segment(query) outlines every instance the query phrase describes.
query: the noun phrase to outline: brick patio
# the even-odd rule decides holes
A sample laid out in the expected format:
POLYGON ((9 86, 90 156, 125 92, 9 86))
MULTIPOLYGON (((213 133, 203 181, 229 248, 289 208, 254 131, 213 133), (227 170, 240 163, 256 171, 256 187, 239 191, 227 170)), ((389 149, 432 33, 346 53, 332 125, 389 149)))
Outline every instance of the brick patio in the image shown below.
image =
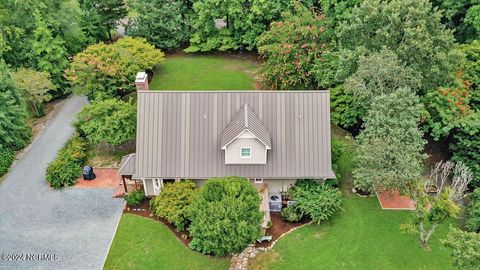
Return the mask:
POLYGON ((379 201, 382 208, 382 209, 389 210, 415 210, 415 205, 413 201, 409 197, 404 195, 400 195, 398 191, 387 191, 383 192, 380 192, 382 193, 377 192, 377 197, 379 201))
POLYGON ((117 168, 94 168, 94 172, 96 175, 96 179, 92 180, 83 180, 82 176, 74 187, 77 188, 118 188, 121 183, 121 177, 117 173, 117 168))

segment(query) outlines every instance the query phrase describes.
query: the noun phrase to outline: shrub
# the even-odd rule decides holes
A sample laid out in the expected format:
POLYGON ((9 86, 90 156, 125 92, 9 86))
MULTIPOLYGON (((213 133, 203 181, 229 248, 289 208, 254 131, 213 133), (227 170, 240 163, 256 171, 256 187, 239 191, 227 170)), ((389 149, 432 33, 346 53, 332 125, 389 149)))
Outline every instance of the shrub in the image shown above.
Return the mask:
POLYGON ((289 191, 289 196, 297 202, 296 206, 302 215, 310 217, 311 219, 319 224, 322 221, 328 220, 333 215, 337 209, 341 208, 342 196, 340 190, 318 182, 313 180, 299 180, 289 191))
POLYGON ((335 139, 333 139, 332 142, 332 146, 331 150, 332 156, 332 168, 338 180, 341 176, 338 172, 338 164, 341 157, 345 152, 346 148, 346 146, 342 141, 335 139))
POLYGON ((162 189, 161 193, 152 200, 151 205, 154 215, 161 217, 173 224, 180 230, 184 230, 188 222, 188 208, 192 202, 196 191, 196 184, 190 181, 183 182, 178 182, 166 184, 162 189))
POLYGON ((223 178, 211 179, 202 187, 189 208, 189 216, 191 220, 189 231, 192 237, 190 247, 204 254, 213 254, 222 256, 242 251, 246 246, 256 240, 261 234, 261 225, 263 214, 259 209, 260 198, 254 186, 247 179, 233 176, 223 178))
POLYGON ((85 137, 89 142, 97 144, 102 142, 112 145, 119 145, 135 138, 136 130, 136 105, 119 100, 112 99, 105 100, 94 102, 84 107, 78 115, 77 120, 74 125, 78 133, 85 137))
POLYGON ((292 222, 296 222, 300 221, 303 217, 302 213, 299 210, 294 204, 283 209, 281 213, 282 218, 287 221, 292 222))
POLYGON ((443 244, 448 247, 452 247, 453 264, 457 269, 466 270, 477 270, 480 263, 480 234, 476 233, 469 232, 465 232, 461 230, 455 228, 451 228, 445 240, 443 240, 443 244))
POLYGON ((323 51, 327 50, 327 41, 325 30, 325 16, 313 13, 307 8, 300 5, 296 5, 295 14, 288 12, 284 13, 280 22, 273 22, 269 31, 264 32, 258 39, 258 51, 264 59, 260 72, 267 85, 275 89, 314 89, 316 86, 315 77, 312 71, 316 59, 321 59, 323 51))
POLYGON ((13 163, 14 157, 15 152, 13 150, 9 149, 5 149, 1 147, 0 148, 0 176, 1 176, 8 172, 9 169, 12 163, 13 163))
POLYGON ((55 160, 48 165, 46 175, 46 179, 52 188, 60 188, 70 186, 75 184, 82 171, 83 166, 86 161, 86 153, 88 145, 84 140, 78 137, 74 137, 66 143, 64 147, 59 151, 55 160))
POLYGON ((469 231, 476 232, 480 232, 480 188, 478 188, 471 194, 470 201, 466 210, 465 219, 465 229, 469 231))
POLYGON ((141 203, 146 197, 143 191, 133 191, 124 196, 124 200, 126 201, 129 206, 139 206, 141 203))

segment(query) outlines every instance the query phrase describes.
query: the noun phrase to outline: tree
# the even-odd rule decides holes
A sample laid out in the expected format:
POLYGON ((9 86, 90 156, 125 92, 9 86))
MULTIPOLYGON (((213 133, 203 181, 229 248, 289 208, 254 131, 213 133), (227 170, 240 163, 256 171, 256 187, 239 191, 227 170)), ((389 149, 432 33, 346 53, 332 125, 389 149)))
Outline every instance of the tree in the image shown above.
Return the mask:
POLYGON ((466 117, 460 122, 458 128, 453 133, 453 141, 450 145, 450 149, 453 153, 452 160, 463 163, 471 169, 475 176, 475 179, 469 184, 473 188, 480 187, 480 112, 474 112, 466 117))
POLYGON ((4 61, 0 59, 0 104, 3 104, 0 107, 0 148, 6 150, 10 149, 14 150, 18 150, 25 147, 31 135, 31 130, 26 121, 26 113, 24 108, 22 105, 21 96, 12 80, 8 69, 4 61))
POLYGON ((468 206, 467 205, 465 216, 465 228, 467 231, 480 233, 480 188, 476 188, 470 195, 468 206))
POLYGON ((298 3, 295 7, 295 12, 285 12, 282 16, 282 20, 271 24, 270 29, 262 34, 258 40, 258 50, 264 60, 261 67, 260 72, 266 84, 273 89, 312 89, 316 88, 316 84, 314 75, 311 71, 316 59, 321 59, 324 51, 328 49, 327 41, 325 33, 325 17, 321 14, 317 14, 302 6, 298 3))
POLYGON ((31 111, 35 117, 40 117, 44 115, 43 107, 44 103, 50 101, 52 97, 48 91, 56 89, 50 78, 49 74, 45 72, 38 72, 32 69, 20 68, 12 74, 12 78, 15 83, 17 88, 21 91, 22 95, 26 101, 29 106, 31 111))
POLYGON ((414 91, 420 88, 420 78, 409 68, 402 65, 395 53, 386 49, 383 49, 378 52, 373 52, 366 56, 360 56, 357 65, 357 70, 346 81, 344 86, 346 94, 353 96, 353 102, 356 103, 351 109, 357 110, 359 119, 363 119, 371 104, 374 98, 380 95, 392 93, 400 88, 408 88, 414 91))
POLYGON ((442 13, 442 21, 446 26, 454 31, 457 40, 461 42, 469 39, 469 34, 470 30, 464 23, 464 19, 468 9, 471 7, 474 1, 470 0, 433 0, 432 2, 433 6, 438 8, 442 13))
POLYGON ((94 2, 94 6, 99 16, 105 31, 108 35, 110 41, 112 38, 110 30, 115 28, 118 22, 122 19, 126 17, 128 13, 124 0, 98 0, 94 2))
POLYGON ((475 40, 468 44, 463 44, 458 47, 458 50, 464 55, 463 60, 461 65, 462 75, 462 79, 469 82, 471 89, 471 96, 470 101, 473 106, 479 108, 480 106, 480 40, 475 40))
POLYGON ((394 0, 390 1, 375 0, 371 1, 363 1, 359 6, 352 9, 350 18, 343 22, 338 29, 338 41, 340 50, 334 52, 324 61, 317 61, 317 81, 325 81, 324 84, 341 82, 355 72, 357 66, 351 63, 360 56, 386 48, 396 54, 401 64, 409 68, 421 78, 421 91, 432 89, 452 81, 451 73, 456 70, 460 56, 450 53, 454 42, 452 31, 447 29, 440 21, 442 16, 440 12, 433 9, 431 3, 427 0, 394 0), (333 74, 328 68, 335 68, 333 74))
POLYGON ((67 72, 67 77, 71 83, 74 91, 80 94, 85 95, 91 100, 99 100, 125 96, 135 90, 134 81, 137 72, 141 71, 152 70, 159 63, 164 60, 164 53, 148 43, 142 38, 137 38, 125 37, 112 44, 99 43, 88 47, 82 52, 76 55, 73 60, 70 68, 67 72))
POLYGON ((108 33, 106 33, 104 27, 102 23, 102 18, 95 7, 95 1, 89 0, 81 0, 80 4, 82 11, 81 19, 79 24, 83 31, 87 37, 87 44, 92 44, 108 40, 108 33))
POLYGON ((211 254, 222 256, 242 251, 246 246, 256 240, 260 235, 260 226, 262 221, 263 213, 259 211, 260 198, 255 188, 247 179, 238 177, 227 177, 223 178, 211 179, 201 187, 198 196, 195 197, 190 207, 190 214, 191 224, 188 230, 192 238, 190 245, 191 248, 205 254, 211 254))
POLYGON ((148 42, 164 50, 171 50, 176 49, 187 42, 189 35, 189 28, 187 14, 187 9, 184 1, 178 0, 156 0, 154 1, 138 1, 133 3, 133 9, 139 13, 138 17, 132 19, 126 27, 126 33, 131 36, 138 36, 146 38, 148 42))
POLYGON ((67 58, 67 52, 64 46, 63 40, 57 36, 58 37, 53 37, 45 22, 38 11, 34 13, 35 18, 36 28, 34 32, 33 49, 33 53, 36 59, 36 65, 38 69, 49 73, 55 85, 60 91, 59 95, 68 93, 69 89, 65 89, 66 85, 64 75, 64 71, 69 65, 67 58))
MULTIPOLYGON (((436 163, 432 169, 430 177, 424 184, 425 190, 428 190, 429 187, 435 187, 442 191, 447 183, 450 183, 450 187, 451 191, 449 194, 449 198, 458 203, 463 199, 469 183, 473 180, 473 175, 471 171, 467 166, 460 162, 456 163, 449 161, 444 162, 442 161, 436 163)), ((436 196, 438 197, 438 192, 436 196)))
POLYGON ((470 39, 479 39, 480 37, 480 3, 469 8, 467 12, 464 20, 465 24, 471 27, 472 28, 474 33, 470 39))
POLYGON ((81 112, 77 115, 77 120, 74 125, 80 135, 85 137, 89 142, 97 144, 100 143, 104 143, 112 145, 119 145, 135 138, 136 130, 136 105, 115 99, 108 99, 102 101, 94 102, 84 107, 81 112))
POLYGON ((155 215, 165 219, 169 222, 175 225, 177 229, 181 230, 185 229, 187 224, 189 223, 188 212, 188 208, 191 204, 197 191, 195 183, 191 181, 185 181, 183 182, 178 182, 165 184, 160 194, 151 201, 151 205, 155 215))
POLYGON ((422 170, 422 162, 425 157, 422 153, 425 143, 422 132, 418 128, 421 108, 418 97, 409 89, 402 88, 392 93, 379 96, 374 99, 370 109, 365 118, 364 129, 357 138, 359 144, 357 168, 354 169, 354 186, 359 189, 371 192, 376 188, 382 188, 387 190, 396 189, 406 191, 413 181, 420 177, 422 170))
POLYGON ((454 261, 454 266, 462 270, 476 270, 480 264, 480 234, 476 233, 469 232, 465 232, 455 228, 451 228, 445 240, 443 240, 443 244, 448 247, 452 248, 452 254, 454 261))
POLYGON ((252 0, 233 0, 229 1, 219 0, 193 0, 192 33, 190 40, 190 47, 185 50, 189 52, 219 50, 221 51, 243 49, 251 50, 255 48, 257 37, 266 30, 269 23, 274 20, 279 18, 281 12, 285 10, 289 1, 281 0, 264 1, 252 0))

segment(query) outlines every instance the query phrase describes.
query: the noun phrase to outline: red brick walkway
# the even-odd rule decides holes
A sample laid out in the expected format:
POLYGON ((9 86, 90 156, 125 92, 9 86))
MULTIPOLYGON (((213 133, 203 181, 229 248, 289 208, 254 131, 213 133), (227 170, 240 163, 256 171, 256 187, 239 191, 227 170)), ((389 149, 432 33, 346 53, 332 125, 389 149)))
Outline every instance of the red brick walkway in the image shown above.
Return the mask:
POLYGON ((382 209, 395 210, 415 210, 415 205, 413 201, 409 197, 404 195, 400 195, 398 191, 386 191, 381 193, 377 192, 377 197, 379 201, 382 208, 382 209))
POLYGON ((117 168, 94 168, 94 172, 96 175, 96 179, 92 180, 83 180, 82 176, 74 187, 77 188, 117 188, 120 184, 121 180, 121 176, 117 175, 117 168))

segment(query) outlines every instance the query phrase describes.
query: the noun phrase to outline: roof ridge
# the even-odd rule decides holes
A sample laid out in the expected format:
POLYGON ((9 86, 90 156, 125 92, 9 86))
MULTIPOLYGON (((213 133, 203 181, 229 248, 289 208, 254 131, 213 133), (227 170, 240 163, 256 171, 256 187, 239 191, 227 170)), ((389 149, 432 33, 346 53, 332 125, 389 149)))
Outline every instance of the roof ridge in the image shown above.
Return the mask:
POLYGON ((246 102, 244 105, 244 114, 245 128, 248 128, 248 106, 246 102))

